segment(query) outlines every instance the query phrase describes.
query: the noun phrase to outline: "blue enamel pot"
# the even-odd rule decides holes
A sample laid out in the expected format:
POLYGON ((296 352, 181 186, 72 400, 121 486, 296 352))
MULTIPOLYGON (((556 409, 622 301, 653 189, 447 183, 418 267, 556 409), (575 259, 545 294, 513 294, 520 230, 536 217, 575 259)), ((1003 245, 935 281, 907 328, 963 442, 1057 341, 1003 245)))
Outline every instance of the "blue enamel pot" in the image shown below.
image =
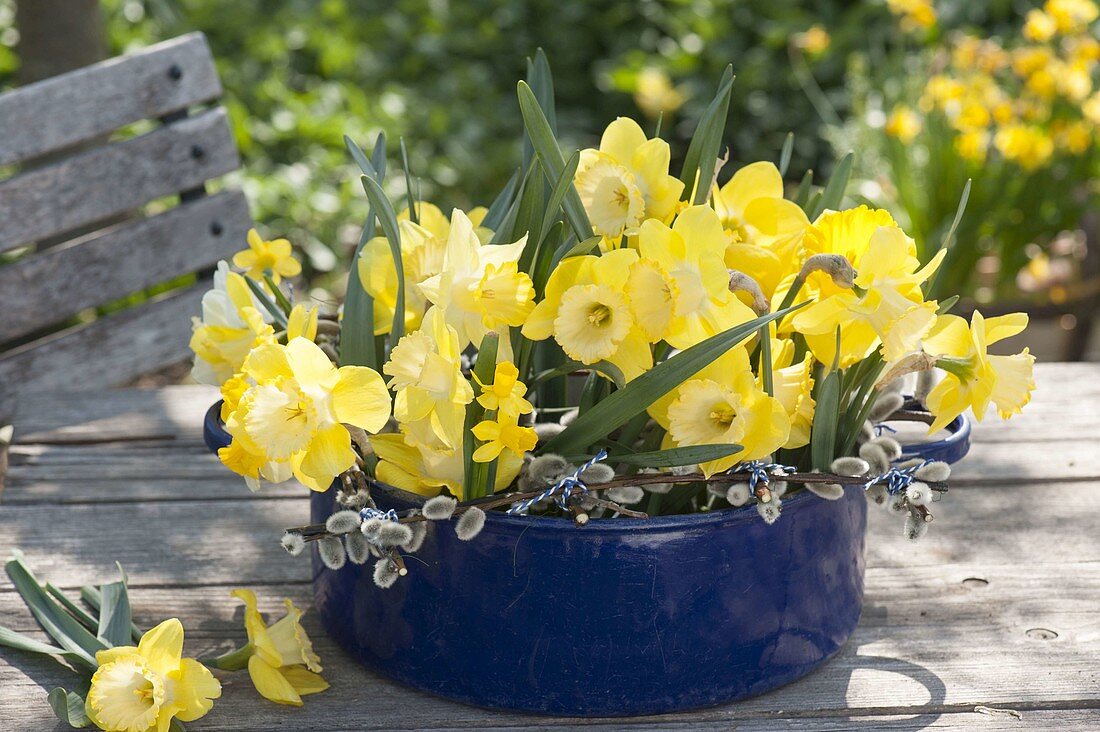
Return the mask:
MULTIPOLYGON (((813 671, 837 652, 855 629, 862 605, 867 504, 862 487, 849 486, 841 499, 829 502, 803 490, 784 500, 782 518, 768 527, 752 507, 638 520, 594 520, 579 528, 570 520, 489 513, 484 529, 472 542, 458 541, 450 523, 431 524, 423 548, 407 561, 409 573, 386 591, 373 584, 371 564, 327 570, 313 552, 315 606, 329 635, 367 667, 418 689, 478 706, 569 716, 622 716, 673 712, 733 701, 778 687, 813 671)), ((381 509, 405 510, 424 499, 391 487, 377 485, 372 494, 381 509)), ((334 491, 312 494, 312 522, 323 523, 334 510, 334 491)), ((212 450, 229 443, 214 406, 206 421, 206 440, 212 450)))

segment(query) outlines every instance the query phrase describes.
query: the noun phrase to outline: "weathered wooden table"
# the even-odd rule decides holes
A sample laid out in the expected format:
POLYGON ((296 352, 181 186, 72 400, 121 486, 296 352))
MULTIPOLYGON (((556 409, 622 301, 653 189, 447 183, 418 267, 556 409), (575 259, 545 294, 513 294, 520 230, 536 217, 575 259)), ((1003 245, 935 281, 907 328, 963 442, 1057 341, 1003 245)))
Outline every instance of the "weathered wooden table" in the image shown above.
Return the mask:
MULTIPOLYGON (((333 644, 310 617, 306 620, 333 687, 298 709, 273 705, 257 696, 245 673, 233 674, 213 712, 190 730, 570 729, 587 725, 607 729, 739 730, 885 728, 896 729, 1100 729, 1100 480, 1100 364, 1052 364, 1038 368, 1039 389, 1025 414, 1004 425, 994 418, 976 427, 974 449, 957 471, 930 533, 916 545, 903 539, 897 517, 872 510, 864 613, 856 633, 839 656, 821 670, 787 687, 743 703, 679 715, 618 720, 551 719, 485 711, 423 695, 365 671, 333 644)), ((113 579, 116 559, 129 572, 136 622, 143 627, 177 615, 187 627, 187 650, 192 656, 229 648, 243 640, 240 606, 227 593, 236 586, 253 587, 261 598, 261 610, 280 613, 282 597, 310 606, 309 562, 287 556, 277 545, 283 527, 301 523, 309 511, 303 488, 276 487, 255 495, 207 453, 201 442, 201 416, 216 394, 205 387, 177 387, 150 391, 114 391, 38 397, 25 402, 18 416, 0 509, 0 552, 19 545, 40 575, 63 587, 113 579)), ((74 677, 50 661, 2 650, 0 661, 0 731, 54 729, 44 692, 74 677)), ((33 623, 6 578, 0 582, 0 625, 33 633, 33 623)))

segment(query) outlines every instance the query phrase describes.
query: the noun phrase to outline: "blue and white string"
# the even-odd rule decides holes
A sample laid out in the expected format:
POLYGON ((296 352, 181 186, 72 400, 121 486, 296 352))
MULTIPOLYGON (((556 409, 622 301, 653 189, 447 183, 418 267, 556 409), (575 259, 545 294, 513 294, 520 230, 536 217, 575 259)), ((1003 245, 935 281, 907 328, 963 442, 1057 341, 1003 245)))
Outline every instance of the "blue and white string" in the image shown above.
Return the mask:
POLYGON ((508 514, 524 514, 533 506, 541 501, 554 497, 558 506, 565 510, 570 498, 575 492, 583 494, 588 492, 588 487, 581 478, 582 474, 594 465, 607 457, 607 450, 602 450, 597 455, 579 467, 572 473, 546 489, 536 496, 517 503, 507 510, 508 514))
POLYGON ((921 463, 905 468, 899 468, 893 467, 883 474, 873 477, 864 484, 865 490, 877 484, 885 484, 887 493, 891 495, 896 495, 906 490, 916 479, 916 472, 930 463, 935 461, 925 460, 921 463))
POLYGON ((387 511, 382 511, 378 509, 368 507, 360 510, 360 518, 365 522, 376 518, 382 520, 395 522, 399 521, 399 517, 395 510, 391 509, 387 511))
POLYGON ((876 437, 882 436, 883 432, 887 431, 891 433, 897 433, 897 430, 885 423, 878 423, 873 425, 876 437))
POLYGON ((771 476, 784 476, 796 473, 798 468, 791 466, 787 466, 775 463, 766 463, 762 461, 747 461, 739 464, 728 472, 733 473, 749 472, 748 482, 750 490, 755 493, 758 484, 762 481, 765 485, 769 485, 771 476))

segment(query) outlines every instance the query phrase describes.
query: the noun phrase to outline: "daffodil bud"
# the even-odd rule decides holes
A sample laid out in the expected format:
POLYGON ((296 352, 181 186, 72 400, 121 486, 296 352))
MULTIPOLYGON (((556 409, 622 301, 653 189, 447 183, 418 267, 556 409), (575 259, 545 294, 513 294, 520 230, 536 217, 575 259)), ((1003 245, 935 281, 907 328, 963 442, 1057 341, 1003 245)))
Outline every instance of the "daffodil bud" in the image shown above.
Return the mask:
POLYGON ((482 509, 472 506, 463 512, 456 523, 455 528, 456 535, 460 540, 467 541, 471 540, 479 534, 485 525, 486 515, 482 509))
POLYGON ((743 506, 750 500, 751 492, 748 483, 739 482, 730 484, 726 491, 726 500, 733 506, 738 507, 743 506))
POLYGON ((806 488, 816 495, 827 500, 837 500, 844 496, 844 489, 842 485, 831 483, 806 483, 806 488))
POLYGON ((933 482, 944 482, 948 480, 951 473, 951 469, 948 463, 940 461, 933 461, 919 468, 915 472, 915 476, 921 480, 933 482))
POLYGON ((449 520, 452 516, 458 503, 454 498, 447 496, 437 496, 426 501, 422 509, 423 514, 428 520, 437 521, 449 520))
POLYGON ((801 269, 799 277, 804 280, 814 272, 822 272, 830 276, 836 286, 845 289, 853 287, 857 273, 846 257, 838 254, 815 254, 807 259, 801 269))
POLYGON ((426 537, 427 531, 427 522, 423 521, 418 521, 407 524, 412 533, 412 539, 401 546, 402 549, 410 554, 419 551, 426 537))
POLYGON ((333 536, 325 536, 317 541, 318 548, 320 557, 324 565, 331 570, 337 570, 343 567, 346 561, 347 556, 345 551, 344 544, 341 540, 333 536))
POLYGON ((283 536, 281 542, 282 547, 292 556, 299 556, 303 551, 305 547, 305 543, 304 539, 300 533, 287 531, 283 536))
POLYGON ((925 506, 932 501, 931 489, 926 483, 918 481, 914 481, 906 488, 906 497, 909 504, 916 506, 925 506))
POLYGON ((728 273, 728 288, 732 293, 745 292, 752 300, 751 307, 758 316, 770 312, 770 305, 757 281, 745 273, 730 269, 728 273))
POLYGON ((378 560, 374 565, 373 576, 373 580, 376 585, 381 588, 386 589, 390 588, 396 582, 400 575, 399 570, 392 560, 387 557, 378 560))
POLYGON ((581 480, 588 484, 594 484, 605 483, 615 478, 615 472, 613 468, 603 463, 596 463, 585 470, 580 476, 581 480))
POLYGON ((370 545, 365 536, 360 532, 351 532, 345 536, 344 541, 348 559, 354 564, 359 565, 365 564, 371 556, 370 545))
POLYGON ((887 458, 891 462, 900 458, 903 453, 902 448, 899 442, 893 438, 884 435, 875 438, 870 444, 876 445, 883 450, 887 458))
POLYGON ((767 502, 758 502, 756 506, 759 514, 767 524, 772 525, 779 518, 781 511, 781 506, 782 502, 780 498, 776 496, 767 502))
POLYGON ((875 474, 885 473, 890 467, 890 461, 886 453, 882 447, 874 441, 870 441, 861 445, 859 452, 859 456, 869 464, 871 472, 875 474))
POLYGON ((609 500, 622 505, 630 505, 640 502, 644 497, 644 492, 640 487, 631 485, 619 486, 607 490, 606 494, 609 500))
POLYGON ((518 486, 521 491, 541 490, 556 483, 564 476, 572 472, 572 465, 561 456, 554 454, 547 454, 533 457, 527 461, 523 467, 519 480, 518 486))
POLYGON ((412 540, 413 536, 412 531, 407 525, 393 521, 383 521, 378 533, 378 538, 377 543, 384 547, 393 547, 402 545, 412 540))
POLYGON ((350 510, 341 510, 331 515, 326 522, 326 528, 329 533, 340 535, 347 534, 360 528, 361 520, 358 512, 350 510))
POLYGON ((910 540, 914 541, 920 538, 927 532, 928 524, 915 512, 909 512, 904 523, 903 535, 910 540))
POLYGON ((886 420, 897 411, 903 407, 905 400, 901 394, 894 392, 884 392, 875 401, 868 413, 868 418, 873 422, 882 422, 886 420))

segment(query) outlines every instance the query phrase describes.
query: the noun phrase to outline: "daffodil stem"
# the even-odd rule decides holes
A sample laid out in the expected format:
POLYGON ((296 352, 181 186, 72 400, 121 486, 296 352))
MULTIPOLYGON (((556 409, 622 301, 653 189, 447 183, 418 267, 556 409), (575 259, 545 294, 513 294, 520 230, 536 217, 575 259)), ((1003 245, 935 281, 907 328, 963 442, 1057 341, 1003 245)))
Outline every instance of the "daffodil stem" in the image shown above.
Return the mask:
POLYGON ((247 667, 249 659, 254 654, 254 648, 251 643, 247 643, 243 646, 234 650, 218 656, 202 659, 202 663, 205 665, 228 671, 234 671, 243 669, 247 667))
POLYGON ((289 315, 292 309, 292 306, 289 300, 273 279, 270 273, 266 271, 263 276, 265 282, 267 283, 273 294, 276 302, 286 315, 289 315))

